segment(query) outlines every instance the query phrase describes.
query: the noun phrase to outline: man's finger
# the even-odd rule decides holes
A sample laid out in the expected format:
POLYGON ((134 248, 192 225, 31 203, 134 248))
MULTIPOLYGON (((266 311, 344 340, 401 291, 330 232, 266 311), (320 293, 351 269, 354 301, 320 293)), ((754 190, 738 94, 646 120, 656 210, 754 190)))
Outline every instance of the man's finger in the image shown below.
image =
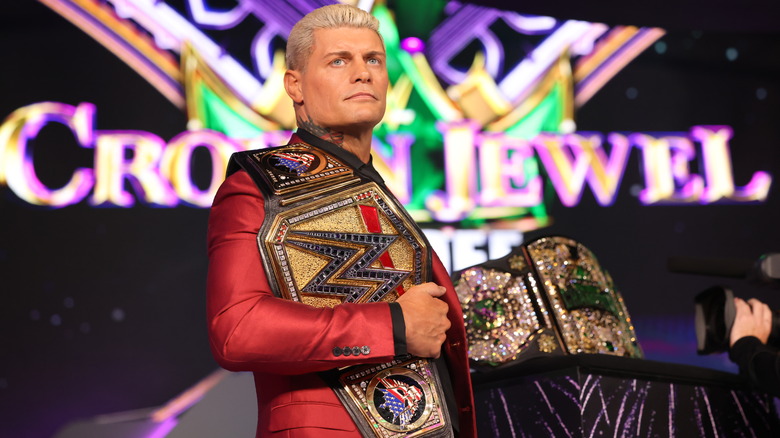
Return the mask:
POLYGON ((758 320, 763 320, 766 315, 768 307, 764 303, 754 298, 752 298, 747 301, 751 308, 753 316, 758 320))
POLYGON ((446 288, 442 286, 438 286, 438 285, 432 282, 423 283, 418 286, 422 288, 428 294, 433 297, 438 297, 443 296, 446 292, 446 288))
POLYGON ((751 313, 751 309, 749 305, 745 301, 740 298, 734 298, 735 307, 737 314, 744 313, 750 314, 751 313))
POLYGON ((772 312, 768 305, 765 303, 761 303, 759 306, 761 310, 761 318, 764 320, 771 320, 772 318, 772 312))

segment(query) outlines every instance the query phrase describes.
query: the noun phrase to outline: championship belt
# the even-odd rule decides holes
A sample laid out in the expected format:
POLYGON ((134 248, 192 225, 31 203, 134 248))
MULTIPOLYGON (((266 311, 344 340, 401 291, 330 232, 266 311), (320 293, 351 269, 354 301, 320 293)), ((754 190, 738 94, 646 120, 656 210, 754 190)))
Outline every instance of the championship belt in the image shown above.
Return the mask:
POLYGON ((456 278, 455 287, 463 310, 469 346, 469 356, 472 363, 484 371, 496 366, 539 356, 592 353, 641 358, 642 354, 627 309, 608 272, 602 268, 594 254, 582 244, 572 239, 559 236, 549 236, 528 242, 504 258, 490 261, 461 271, 456 278))
MULTIPOLYGON (((231 165, 234 172, 237 163, 251 175, 265 196, 266 218, 258 234, 258 243, 269 282, 276 296, 318 307, 332 307, 344 303, 394 302, 406 289, 429 280, 431 276, 431 252, 425 237, 397 200, 380 184, 356 171, 337 157, 305 142, 280 147, 234 154, 231 165)), ((436 366, 428 359, 414 357, 389 363, 357 365, 322 373, 350 414, 363 435, 381 438, 402 437, 448 437, 453 435, 452 428, 436 366)))

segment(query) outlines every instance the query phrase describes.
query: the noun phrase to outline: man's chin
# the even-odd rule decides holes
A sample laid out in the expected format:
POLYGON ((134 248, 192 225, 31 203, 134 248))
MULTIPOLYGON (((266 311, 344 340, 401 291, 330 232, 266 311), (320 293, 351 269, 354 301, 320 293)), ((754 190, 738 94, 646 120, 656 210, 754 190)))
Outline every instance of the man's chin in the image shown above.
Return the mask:
POLYGON ((333 128, 346 133, 353 133, 358 134, 362 131, 368 130, 372 130, 380 123, 382 119, 375 116, 370 117, 356 117, 351 120, 346 124, 337 128, 333 128))

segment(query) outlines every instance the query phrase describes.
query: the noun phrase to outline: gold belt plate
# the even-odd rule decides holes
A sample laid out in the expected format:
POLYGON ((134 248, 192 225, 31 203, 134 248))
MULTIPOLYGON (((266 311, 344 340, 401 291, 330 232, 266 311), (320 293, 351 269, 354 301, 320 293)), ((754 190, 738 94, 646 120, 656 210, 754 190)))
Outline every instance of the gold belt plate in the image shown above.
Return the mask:
POLYGON ((401 207, 375 183, 367 183, 284 210, 277 215, 265 235, 258 237, 270 261, 270 265, 280 290, 282 297, 318 307, 331 307, 345 302, 360 303, 386 301, 391 302, 398 298, 398 291, 426 281, 429 269, 427 244, 419 229, 400 209, 401 207))

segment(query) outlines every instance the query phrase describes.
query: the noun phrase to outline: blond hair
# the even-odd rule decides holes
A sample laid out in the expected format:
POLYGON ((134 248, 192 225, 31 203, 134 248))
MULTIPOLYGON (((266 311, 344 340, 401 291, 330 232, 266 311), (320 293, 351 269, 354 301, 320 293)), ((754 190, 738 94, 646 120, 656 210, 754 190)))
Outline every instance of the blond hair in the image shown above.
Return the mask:
POLYGON ((287 42, 285 59, 287 68, 291 70, 304 70, 309 56, 313 52, 314 38, 314 31, 318 29, 329 29, 346 27, 357 28, 363 28, 373 30, 382 39, 379 29, 379 21, 369 13, 354 6, 343 4, 333 4, 316 9, 306 15, 295 24, 288 38, 287 42))

